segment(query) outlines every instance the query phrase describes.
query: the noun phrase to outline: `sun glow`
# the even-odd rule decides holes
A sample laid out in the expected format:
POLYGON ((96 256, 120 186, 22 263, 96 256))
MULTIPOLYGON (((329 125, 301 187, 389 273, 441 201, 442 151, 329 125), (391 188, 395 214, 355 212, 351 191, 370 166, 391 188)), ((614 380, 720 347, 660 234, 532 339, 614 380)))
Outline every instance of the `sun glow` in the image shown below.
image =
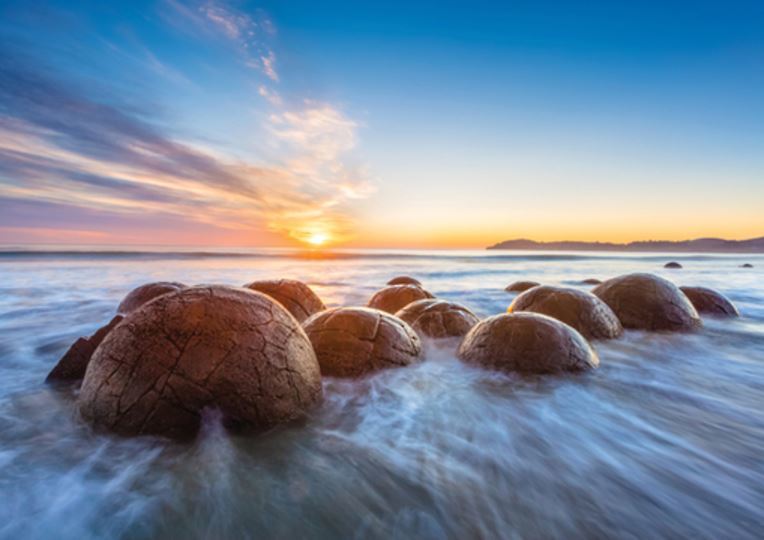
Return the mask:
POLYGON ((319 232, 315 232, 310 234, 306 240, 310 244, 314 246, 320 246, 324 244, 328 241, 328 235, 324 233, 319 232))

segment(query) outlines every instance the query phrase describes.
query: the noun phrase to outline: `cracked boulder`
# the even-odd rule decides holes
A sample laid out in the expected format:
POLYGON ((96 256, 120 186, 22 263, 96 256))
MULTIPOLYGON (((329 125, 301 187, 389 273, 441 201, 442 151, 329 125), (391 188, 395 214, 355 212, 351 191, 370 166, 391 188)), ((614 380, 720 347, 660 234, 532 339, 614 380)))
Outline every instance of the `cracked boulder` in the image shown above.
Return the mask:
POLYGON ((412 302, 423 299, 434 298, 432 294, 419 286, 408 284, 402 284, 400 285, 390 285, 378 291, 372 296, 367 305, 371 308, 381 310, 391 314, 395 313, 412 302))
POLYGON ((316 315, 305 322, 304 328, 313 346, 323 375, 346 377, 358 376, 381 369, 406 366, 420 359, 421 351, 421 342, 415 331, 405 322, 383 311, 360 307, 342 307, 327 310, 316 315))
POLYGON ((420 281, 412 277, 403 275, 401 276, 397 276, 388 281, 386 285, 412 285, 421 286, 422 285, 420 281))
POLYGON ((515 281, 506 287, 505 290, 507 292, 523 292, 527 290, 540 285, 538 282, 532 281, 515 281))
POLYGON ((419 335, 434 338, 462 337, 479 321, 478 317, 467 308, 457 303, 436 299, 423 299, 411 303, 396 313, 397 317, 409 324, 419 335))
POLYGON ((623 328, 619 320, 608 305, 591 293, 571 288, 548 286, 537 286, 526 291, 517 296, 507 310, 511 313, 518 312, 531 312, 543 314, 568 324, 588 339, 611 339, 619 336, 623 333, 623 328))
POLYGON ((599 363, 598 357, 584 337, 571 327, 549 316, 528 312, 495 315, 480 322, 466 335, 457 352, 458 357, 465 362, 500 371, 534 374, 544 374, 571 371, 582 371, 597 367, 599 363))
POLYGON ((110 332, 96 350, 86 371, 78 401, 81 416, 97 427, 125 435, 151 434, 182 438, 192 437, 199 428, 203 409, 219 409, 226 427, 244 429, 262 429, 301 417, 321 399, 322 392, 319 366, 308 338, 292 316, 279 304, 267 296, 247 289, 222 286, 197 286, 162 296, 130 314, 110 332))
POLYGON ((81 337, 76 340, 47 376, 46 381, 69 381, 83 379, 88 364, 94 352, 106 336, 124 317, 120 315, 116 315, 108 324, 100 328, 92 335, 88 337, 81 337))
POLYGON ((657 275, 645 273, 635 273, 621 276, 607 280, 593 289, 592 293, 608 304, 625 328, 655 331, 689 331, 699 327, 701 322, 697 311, 685 294, 673 283, 657 275))
POLYGON ((140 286, 132 290, 122 301, 118 307, 117 312, 120 314, 125 315, 139 308, 146 303, 161 295, 177 291, 186 287, 184 284, 175 282, 152 282, 140 286))
POLYGON ((277 280, 263 280, 255 281, 245 285, 246 288, 266 294, 280 303, 301 323, 312 315, 326 309, 324 303, 308 285, 298 280, 285 279, 277 280))
POLYGON ((705 314, 722 317, 738 317, 739 313, 734 304, 725 296, 721 293, 712 289, 703 287, 690 287, 684 286, 679 288, 687 297, 698 312, 705 314))

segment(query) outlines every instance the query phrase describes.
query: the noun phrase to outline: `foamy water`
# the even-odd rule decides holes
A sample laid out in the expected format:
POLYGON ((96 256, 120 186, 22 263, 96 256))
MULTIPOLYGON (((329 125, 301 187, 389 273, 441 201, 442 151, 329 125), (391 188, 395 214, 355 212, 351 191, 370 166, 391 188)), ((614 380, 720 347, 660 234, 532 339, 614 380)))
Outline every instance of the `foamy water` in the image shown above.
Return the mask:
POLYGON ((26 254, 0 251, 0 537, 5 538, 504 538, 761 538, 764 520, 764 256, 561 254, 474 252, 345 252, 328 259, 277 252, 73 253, 26 254), (435 295, 463 303, 482 316, 503 312, 513 297, 502 289, 517 278, 574 286, 585 277, 605 278, 630 271, 653 271, 683 285, 704 285, 721 290, 735 302, 743 316, 737 320, 706 319, 702 332, 680 335, 627 332, 621 340, 597 343, 601 368, 583 375, 522 378, 496 374, 459 363, 450 344, 428 344, 424 363, 355 380, 324 379, 325 401, 306 421, 255 437, 230 437, 212 413, 195 443, 186 446, 157 438, 125 439, 91 432, 75 415, 74 388, 52 389, 42 381, 72 341, 109 320, 122 296, 135 286, 152 279, 239 285, 257 278, 290 277, 307 281, 329 306, 362 304, 392 276, 403 273, 417 276, 435 295), (674 272, 661 267, 668 260, 679 260, 685 268, 674 272), (738 268, 744 261, 756 265, 753 269, 738 268))

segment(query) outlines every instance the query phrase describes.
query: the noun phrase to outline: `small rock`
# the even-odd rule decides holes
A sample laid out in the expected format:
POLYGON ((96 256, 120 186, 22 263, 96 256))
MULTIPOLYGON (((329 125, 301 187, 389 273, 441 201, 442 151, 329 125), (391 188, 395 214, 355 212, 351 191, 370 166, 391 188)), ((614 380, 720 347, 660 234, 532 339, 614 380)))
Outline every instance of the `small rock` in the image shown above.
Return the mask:
POLYGON ((413 285, 420 286, 422 285, 420 281, 412 277, 406 276, 397 276, 388 281, 386 285, 413 285))
POLYGON ((92 335, 88 337, 81 337, 76 340, 51 371, 46 378, 46 382, 54 381, 73 380, 78 380, 84 377, 89 362, 96 349, 107 335, 124 317, 121 315, 116 315, 108 324, 100 328, 92 335))
POLYGON ((672 269, 679 269, 683 268, 681 264, 677 262, 673 261, 666 263, 663 268, 672 269))

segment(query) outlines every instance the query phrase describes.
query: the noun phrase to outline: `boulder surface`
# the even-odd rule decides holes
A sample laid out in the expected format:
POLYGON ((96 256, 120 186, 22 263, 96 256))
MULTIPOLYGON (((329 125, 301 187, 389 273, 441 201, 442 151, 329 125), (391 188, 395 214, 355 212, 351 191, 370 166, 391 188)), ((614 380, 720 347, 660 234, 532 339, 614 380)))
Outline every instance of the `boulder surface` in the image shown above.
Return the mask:
POLYGON ((265 294, 279 302, 301 323, 314 314, 325 309, 325 305, 315 292, 306 284, 300 281, 291 279, 281 279, 277 280, 261 280, 248 283, 245 287, 265 294))
POLYGON ((635 273, 612 278, 595 287, 592 292, 607 304, 617 316, 625 328, 655 331, 690 331, 700 326, 701 322, 696 310, 683 292, 671 282, 654 274, 642 273, 635 273))
POLYGON ((433 338, 462 337, 480 320, 473 312, 460 304, 437 299, 423 299, 411 303, 396 313, 397 317, 409 324, 414 330, 422 336, 433 338))
POLYGON ((497 315, 481 321, 471 329, 462 342, 456 354, 465 362, 500 371, 536 374, 557 373, 567 371, 582 371, 594 368, 599 364, 598 357, 584 337, 571 327, 553 318, 535 313, 522 312, 497 315))
POLYGON ((270 427, 302 416, 320 400, 322 392, 319 366, 309 340, 295 320, 282 306, 267 296, 247 289, 222 286, 197 286, 161 296, 130 314, 108 334, 91 359, 84 378, 78 404, 82 417, 98 427, 126 435, 151 434, 182 438, 193 436, 199 428, 202 411, 207 408, 219 409, 227 427, 256 429, 270 427))
POLYGON ((385 368, 406 366, 420 359, 421 343, 415 331, 406 323, 394 316, 382 311, 363 307, 342 307, 327 310, 313 316, 304 323, 304 329, 313 346, 323 375, 346 377, 354 377, 385 368))

